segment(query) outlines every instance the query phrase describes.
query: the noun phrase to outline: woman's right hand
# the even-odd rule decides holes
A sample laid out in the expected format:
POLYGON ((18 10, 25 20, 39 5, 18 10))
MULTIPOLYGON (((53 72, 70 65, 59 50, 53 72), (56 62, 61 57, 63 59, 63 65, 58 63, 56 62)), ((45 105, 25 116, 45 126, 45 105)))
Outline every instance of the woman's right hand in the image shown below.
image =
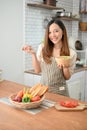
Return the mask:
POLYGON ((29 45, 26 45, 22 47, 22 50, 26 52, 31 54, 35 54, 35 52, 33 48, 29 45))

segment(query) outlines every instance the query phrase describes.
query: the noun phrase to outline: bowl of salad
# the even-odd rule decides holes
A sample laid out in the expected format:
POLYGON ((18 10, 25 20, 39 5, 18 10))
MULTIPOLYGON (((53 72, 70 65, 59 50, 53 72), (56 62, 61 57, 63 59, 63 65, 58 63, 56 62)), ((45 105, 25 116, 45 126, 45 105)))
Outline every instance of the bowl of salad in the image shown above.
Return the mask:
POLYGON ((57 63, 57 64, 61 64, 67 67, 70 66, 71 57, 69 56, 58 56, 60 57, 56 57, 55 59, 57 63))

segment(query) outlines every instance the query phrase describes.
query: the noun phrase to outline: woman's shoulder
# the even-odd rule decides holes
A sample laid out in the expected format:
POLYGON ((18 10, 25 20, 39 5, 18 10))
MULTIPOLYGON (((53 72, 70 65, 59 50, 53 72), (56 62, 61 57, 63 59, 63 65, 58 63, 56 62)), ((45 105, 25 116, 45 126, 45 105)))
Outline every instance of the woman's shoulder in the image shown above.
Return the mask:
POLYGON ((76 50, 75 50, 71 48, 68 49, 70 49, 70 53, 76 54, 76 50))
POLYGON ((77 56, 77 54, 75 50, 71 48, 70 49, 70 55, 73 56, 77 56))
POLYGON ((41 49, 45 46, 44 45, 42 42, 40 45, 39 43, 38 49, 41 50, 43 50, 41 49))
POLYGON ((41 60, 42 56, 42 49, 44 46, 44 44, 42 43, 38 45, 37 53, 37 57, 39 61, 41 60))

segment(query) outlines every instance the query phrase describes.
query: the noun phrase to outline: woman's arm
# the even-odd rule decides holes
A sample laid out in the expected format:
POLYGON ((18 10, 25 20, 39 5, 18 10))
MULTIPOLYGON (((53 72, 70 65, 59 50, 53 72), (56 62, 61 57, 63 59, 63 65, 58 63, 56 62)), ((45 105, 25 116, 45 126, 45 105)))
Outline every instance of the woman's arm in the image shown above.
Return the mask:
POLYGON ((36 53, 32 47, 28 45, 26 45, 21 49, 27 53, 28 53, 32 55, 32 64, 36 73, 40 73, 41 71, 40 63, 37 58, 36 53))
POLYGON ((70 71, 68 67, 63 67, 63 73, 64 77, 66 80, 70 79, 71 75, 70 71))
POLYGON ((41 71, 40 63, 37 58, 36 55, 36 53, 32 54, 32 64, 36 73, 40 73, 41 71))
POLYGON ((70 78, 72 75, 74 71, 76 61, 77 55, 77 53, 73 50, 71 49, 70 53, 72 58, 71 61, 70 66, 68 67, 63 67, 63 71, 64 77, 66 80, 70 79, 70 78))
POLYGON ((66 66, 60 62, 58 65, 59 68, 62 69, 64 77, 66 80, 70 79, 70 78, 72 75, 74 71, 76 59, 77 55, 75 51, 71 49, 70 53, 72 54, 70 56, 72 57, 70 61, 70 65, 68 66, 66 66))

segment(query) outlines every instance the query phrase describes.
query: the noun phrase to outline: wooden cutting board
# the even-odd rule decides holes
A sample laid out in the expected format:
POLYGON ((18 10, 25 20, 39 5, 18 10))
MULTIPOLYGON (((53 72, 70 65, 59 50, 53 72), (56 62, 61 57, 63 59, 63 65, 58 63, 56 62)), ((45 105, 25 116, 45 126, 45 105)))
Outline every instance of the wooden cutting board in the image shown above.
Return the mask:
POLYGON ((55 103, 55 105, 54 105, 57 110, 64 111, 70 111, 71 110, 72 111, 83 110, 87 108, 87 104, 83 104, 79 103, 79 106, 78 106, 74 108, 70 108, 61 106, 59 103, 55 103))

